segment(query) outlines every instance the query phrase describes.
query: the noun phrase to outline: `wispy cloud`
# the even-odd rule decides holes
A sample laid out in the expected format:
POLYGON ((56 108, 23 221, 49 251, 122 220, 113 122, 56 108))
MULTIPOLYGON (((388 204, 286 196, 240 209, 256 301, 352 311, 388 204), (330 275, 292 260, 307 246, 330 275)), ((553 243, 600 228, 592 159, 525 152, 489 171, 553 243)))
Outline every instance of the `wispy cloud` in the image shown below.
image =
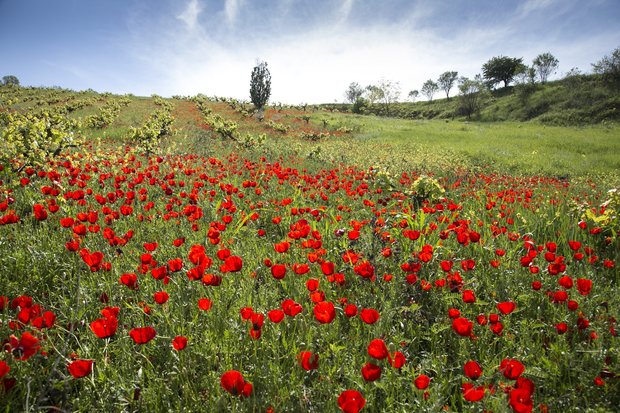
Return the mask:
POLYGON ((176 17, 183 21, 186 25, 189 30, 194 30, 197 24, 199 15, 203 8, 202 7, 198 0, 190 0, 187 5, 185 9, 181 14, 176 17))
POLYGON ((548 8, 557 3, 557 0, 527 0, 522 2, 519 8, 520 13, 523 17, 533 12, 539 11, 548 8))
POLYGON ((229 24, 234 24, 236 19, 239 12, 240 7, 242 6, 243 0, 226 0, 224 8, 226 19, 229 24))
MULTIPOLYGON (((431 1, 426 7, 423 2, 410 6, 406 1, 396 17, 360 20, 360 15, 372 17, 372 7, 360 0, 347 0, 339 4, 328 3, 319 11, 308 5, 300 13, 298 4, 289 0, 266 8, 240 0, 227 0, 222 9, 210 14, 201 13, 200 3, 190 0, 177 18, 131 26, 136 32, 133 47, 129 54, 139 59, 144 74, 141 89, 149 94, 155 92, 165 95, 202 93, 248 100, 249 77, 257 58, 267 61, 272 75, 272 100, 289 103, 342 101, 344 91, 349 83, 355 81, 363 85, 373 84, 382 78, 400 82, 404 96, 410 90, 419 89, 426 79, 435 79, 445 70, 457 70, 461 76, 471 77, 480 72, 482 64, 492 57, 500 54, 521 57, 527 62, 540 53, 548 50, 557 54, 564 72, 564 64, 578 65, 577 60, 570 58, 568 51, 578 52, 573 48, 559 43, 560 36, 541 31, 530 37, 531 29, 514 9, 495 21, 486 20, 474 12, 475 18, 466 20, 455 11, 451 17, 431 1), (445 20, 444 30, 435 30, 430 22, 437 18, 445 20), (264 27, 259 36, 248 36, 243 33, 260 27, 264 27)), ((553 6, 552 0, 530 2, 520 10, 540 10, 553 6)), ((613 35, 599 38, 610 42, 613 35)), ((583 50, 579 55, 586 60, 583 50)))

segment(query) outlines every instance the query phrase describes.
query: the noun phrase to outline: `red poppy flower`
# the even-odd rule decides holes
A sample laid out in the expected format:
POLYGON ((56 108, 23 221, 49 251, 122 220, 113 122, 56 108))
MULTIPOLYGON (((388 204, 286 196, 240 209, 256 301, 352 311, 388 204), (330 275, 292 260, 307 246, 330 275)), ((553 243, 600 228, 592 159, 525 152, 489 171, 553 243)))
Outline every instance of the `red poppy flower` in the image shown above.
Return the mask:
POLYGON ((462 383, 462 390, 463 396, 465 400, 471 402, 475 402, 480 401, 484 397, 485 391, 484 386, 479 386, 475 387, 473 383, 462 383))
POLYGON ((10 372, 10 368, 6 362, 2 360, 0 360, 0 379, 1 379, 10 372))
POLYGON ((368 354, 372 357, 376 359, 384 359, 388 357, 389 353, 386 345, 384 341, 380 339, 375 339, 371 341, 368 347, 368 354))
POLYGON ((92 372, 92 368, 94 361, 92 360, 75 360, 68 364, 67 368, 70 374, 75 378, 80 378, 84 377, 88 375, 92 372))
POLYGON ((521 413, 528 413, 532 412, 533 404, 531 397, 531 393, 526 389, 520 388, 516 388, 511 390, 509 394, 509 403, 514 412, 521 413))
POLYGON ((156 248, 157 250, 158 244, 157 242, 153 242, 151 243, 144 243, 143 245, 146 251, 151 252, 155 251, 156 248))
POLYGON ((318 368, 318 363, 319 357, 318 355, 308 351, 301 351, 297 357, 298 363, 303 369, 307 371, 314 370, 318 368))
POLYGON ((134 290, 138 288, 137 282, 137 278, 136 274, 130 273, 126 273, 128 274, 123 274, 119 279, 119 283, 120 283, 126 286, 130 289, 134 290))
POLYGON ((292 265, 292 269, 294 273, 298 275, 302 275, 308 273, 310 270, 310 268, 308 264, 302 264, 296 263, 292 265))
POLYGON ((180 351, 186 348, 188 341, 187 337, 183 336, 176 336, 172 341, 173 348, 178 351, 180 351))
POLYGON ((388 354, 388 360, 392 367, 399 369, 404 366, 405 362, 406 364, 406 359, 403 353, 397 351, 393 354, 395 355, 388 354))
POLYGON ((283 311, 279 309, 275 309, 270 311, 267 313, 268 318, 274 323, 280 323, 283 319, 285 315, 283 311))
POLYGON ((146 327, 134 328, 130 330, 129 334, 133 341, 137 344, 145 344, 152 340, 156 335, 156 330, 152 327, 148 326, 146 327))
POLYGON ((348 304, 345 308, 344 312, 347 317, 353 317, 357 314, 358 310, 356 305, 352 304, 348 304))
POLYGON ((36 354, 40 349, 39 340, 35 337, 29 332, 24 332, 19 339, 13 335, 10 336, 9 341, 10 350, 15 358, 15 359, 23 361, 28 359, 32 356, 36 354))
POLYGON ((578 279, 577 280, 577 288, 580 294, 584 296, 590 295, 589 294, 592 288, 592 281, 588 279, 580 278, 578 279))
POLYGON ((243 266, 243 262, 241 258, 237 256, 230 256, 224 260, 224 265, 220 267, 221 272, 225 273, 230 272, 236 272, 241 271, 241 270, 243 266))
POLYGON ((472 335, 473 327, 473 323, 466 318, 460 317, 454 319, 452 324, 452 328, 458 335, 466 337, 470 337, 472 335))
POLYGON ((345 413, 357 413, 362 410, 366 403, 366 401, 360 392, 353 390, 344 390, 338 398, 338 404, 341 410, 345 413))
POLYGON ((455 308, 449 308, 448 310, 448 314, 449 318, 454 319, 460 317, 461 314, 459 310, 455 308))
POLYGON ((163 291, 158 291, 160 292, 155 292, 153 295, 154 301, 159 304, 162 305, 167 302, 169 298, 169 294, 167 292, 163 291))
POLYGON ((363 278, 372 279, 374 279, 373 278, 375 274, 375 270, 374 266, 367 261, 363 261, 363 262, 359 264, 354 267, 354 272, 363 278))
POLYGON ((271 272, 272 276, 276 279, 282 279, 285 277, 286 271, 286 266, 283 264, 276 264, 271 267, 271 272))
POLYGON ((241 373, 235 370, 231 370, 224 373, 221 377, 221 385, 223 389, 234 396, 243 396, 247 397, 251 394, 252 390, 252 384, 245 381, 241 373))
POLYGON ((324 275, 328 276, 333 274, 334 272, 334 264, 335 263, 326 261, 321 264, 321 271, 322 271, 324 275))
POLYGON ((318 289, 319 285, 319 281, 317 279, 311 278, 306 281, 306 287, 310 292, 314 292, 318 289))
POLYGON ((102 268, 101 267, 103 263, 104 256, 102 252, 98 251, 91 253, 87 248, 83 248, 80 252, 80 255, 83 261, 89 266, 91 271, 95 272, 102 268))
POLYGON ((35 217, 38 221, 42 221, 46 219, 47 219, 48 215, 46 210, 44 206, 40 204, 37 204, 33 205, 33 213, 35 217))
POLYGON ((474 292, 471 290, 464 290, 462 294, 462 299, 464 303, 473 303, 477 300, 476 299, 474 292))
POLYGON ((360 317, 364 323, 369 324, 373 324, 377 322, 379 320, 380 316, 378 312, 374 309, 370 308, 363 308, 360 313, 360 317))
POLYGON ((512 380, 516 380, 525 370, 525 368, 523 364, 517 360, 513 359, 503 359, 500 365, 500 371, 502 371, 505 377, 512 380))
POLYGON ((206 311, 210 310, 212 306, 212 300, 211 300, 207 298, 202 298, 198 300, 198 306, 200 310, 206 311))
POLYGON ((316 304, 315 305, 313 310, 315 317, 320 323, 324 324, 331 323, 334 319, 336 315, 335 312, 335 308, 333 303, 323 301, 316 304))
POLYGON ((472 380, 476 380, 480 377, 482 373, 482 369, 479 363, 475 361, 472 360, 465 363, 464 368, 464 372, 467 377, 472 380))
POLYGON ((502 302, 497 304, 497 309, 504 315, 510 314, 512 312, 516 309, 516 304, 513 302, 507 301, 509 302, 502 302))
POLYGON ((557 333, 561 335, 567 332, 568 328, 568 326, 565 322, 561 322, 555 325, 555 326, 557 333))
POLYGON ((453 261, 444 260, 440 262, 441 269, 445 272, 450 272, 453 266, 453 261))
POLYGON ((293 317, 302 312, 303 311, 303 307, 298 303, 291 299, 287 299, 282 302, 281 306, 285 314, 289 316, 293 317))
POLYGON ((282 242, 274 245, 274 247, 275 251, 279 253, 285 253, 289 250, 290 246, 290 243, 286 241, 284 241, 282 242))
POLYGON ((381 377, 382 369, 378 366, 372 363, 368 362, 363 366, 361 370, 362 374, 363 377, 366 382, 371 382, 377 380, 381 377))
POLYGON ((423 390, 427 389, 430 383, 430 379, 427 375, 421 374, 413 381, 417 389, 423 390))

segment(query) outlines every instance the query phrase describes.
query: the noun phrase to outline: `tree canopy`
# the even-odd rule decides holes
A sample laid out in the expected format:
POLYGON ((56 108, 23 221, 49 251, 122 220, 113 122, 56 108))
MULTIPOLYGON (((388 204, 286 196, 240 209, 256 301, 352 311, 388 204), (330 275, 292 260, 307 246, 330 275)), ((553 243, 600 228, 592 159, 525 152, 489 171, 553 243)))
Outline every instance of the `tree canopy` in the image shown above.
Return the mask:
POLYGON ((20 83, 19 80, 16 76, 12 75, 4 75, 2 79, 2 83, 3 85, 12 86, 19 86, 20 83))
POLYGON ((557 68, 559 63, 558 59, 554 57, 551 53, 547 52, 538 55, 533 61, 533 68, 538 76, 541 83, 545 83, 550 75, 554 73, 557 68))
POLYGON ((604 56, 601 60, 596 63, 592 64, 594 72, 601 75, 606 79, 611 82, 620 83, 620 47, 613 50, 610 56, 604 56))
POLYGON ((454 71, 446 71, 439 76, 437 83, 440 89, 446 93, 446 97, 449 101, 449 93, 451 89, 454 85, 458 77, 458 72, 454 71))
POLYGON ((250 92, 251 101, 261 114, 263 108, 267 103, 269 99, 271 91, 271 76, 266 62, 259 62, 254 68, 251 75, 250 92))
POLYGON ((514 58, 503 56, 497 56, 492 58, 483 65, 482 69, 484 78, 494 85, 500 82, 504 82, 504 87, 507 87, 514 78, 517 73, 523 68, 523 58, 514 58))
POLYGON ((351 103, 354 103, 363 96, 364 90, 357 82, 354 82, 350 83, 348 88, 345 92, 345 100, 351 103))
POLYGON ((432 101, 434 95, 440 87, 433 80, 429 79, 423 85, 421 89, 421 93, 429 99, 429 101, 432 101))

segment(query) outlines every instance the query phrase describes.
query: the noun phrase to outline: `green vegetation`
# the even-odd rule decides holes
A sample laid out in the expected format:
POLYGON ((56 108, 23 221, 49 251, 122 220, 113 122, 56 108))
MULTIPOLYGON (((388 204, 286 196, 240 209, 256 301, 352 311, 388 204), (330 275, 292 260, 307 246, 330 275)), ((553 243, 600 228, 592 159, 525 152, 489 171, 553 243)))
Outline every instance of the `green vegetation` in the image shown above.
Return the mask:
POLYGON ((537 122, 473 122, 399 119, 318 111, 305 107, 265 107, 265 123, 250 116, 244 102, 204 97, 164 99, 2 86, 0 90, 0 130, 10 144, 0 148, 0 401, 7 411, 288 411, 403 412, 450 412, 615 411, 620 403, 620 360, 617 343, 620 300, 619 178, 620 128, 614 124, 573 127, 548 126, 537 122), (55 143, 66 131, 84 137, 84 145, 39 151, 32 158, 13 151, 18 141, 35 148, 42 142, 55 143), (83 120, 125 101, 110 121, 96 126, 83 120))
MULTIPOLYGON (((543 84, 521 84, 489 92, 488 96, 480 98, 481 110, 475 119, 484 122, 511 121, 536 121, 543 124, 564 126, 596 124, 604 122, 620 122, 620 96, 615 88, 611 86, 601 75, 587 75, 571 72, 564 79, 543 84)), ((360 111, 365 114, 413 119, 451 119, 462 120, 467 118, 467 114, 461 112, 459 99, 437 99, 432 101, 393 103, 388 113, 383 105, 365 105, 360 111)), ((327 104, 319 106, 324 109, 348 112, 355 112, 353 106, 346 104, 327 104)), ((437 90, 430 84, 427 97, 434 95, 437 90)))

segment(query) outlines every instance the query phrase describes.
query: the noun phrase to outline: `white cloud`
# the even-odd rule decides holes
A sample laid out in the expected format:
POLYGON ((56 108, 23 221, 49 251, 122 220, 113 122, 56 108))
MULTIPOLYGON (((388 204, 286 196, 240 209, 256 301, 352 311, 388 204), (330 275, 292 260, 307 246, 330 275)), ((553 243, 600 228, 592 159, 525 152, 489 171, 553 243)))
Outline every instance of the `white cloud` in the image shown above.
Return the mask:
MULTIPOLYGON (((193 24, 178 25, 178 21, 156 28, 157 37, 142 26, 136 26, 135 44, 129 53, 140 60, 144 75, 137 79, 135 93, 170 95, 174 94, 193 95, 199 93, 249 100, 250 73, 258 58, 267 61, 272 75, 272 102, 297 103, 325 103, 342 100, 346 86, 354 80, 364 86, 375 83, 382 78, 401 83, 403 98, 411 89, 419 89, 426 79, 435 79, 445 70, 457 70, 460 76, 474 77, 488 59, 499 54, 522 57, 527 63, 540 52, 542 43, 560 59, 561 72, 576 65, 570 55, 586 53, 582 49, 561 43, 550 33, 542 35, 535 41, 522 39, 526 30, 518 16, 493 24, 473 24, 457 27, 440 35, 438 31, 420 28, 420 19, 428 17, 428 9, 412 8, 398 23, 388 22, 355 26, 347 19, 355 5, 353 0, 333 8, 331 17, 312 27, 291 32, 282 27, 261 34, 260 38, 247 36, 231 27, 227 30, 212 23, 201 25, 193 18, 193 24)), ((242 3, 238 0, 228 0, 221 14, 230 22, 238 19, 242 3)), ((613 40, 601 37, 601 47, 613 40)), ((592 41, 579 46, 592 49, 592 41)), ((191 0, 186 10, 194 10, 191 0)), ((276 9, 281 12, 283 7, 280 3, 276 9)), ((280 25, 280 16, 275 16, 280 25)))
POLYGON ((238 14, 239 10, 242 5, 242 0, 226 0, 224 8, 226 19, 229 24, 234 24, 238 14))
POLYGON ((193 30, 196 26, 200 12, 202 11, 202 5, 196 0, 190 0, 187 5, 185 9, 181 14, 176 17, 183 21, 186 25, 189 30, 193 30))
POLYGON ((340 7, 339 14, 338 22, 341 24, 345 22, 349 16, 352 10, 354 3, 355 0, 344 0, 342 6, 340 7))
POLYGON ((519 8, 521 16, 525 16, 533 12, 539 11, 547 8, 551 6, 557 2, 557 0, 527 0, 522 2, 519 8))

